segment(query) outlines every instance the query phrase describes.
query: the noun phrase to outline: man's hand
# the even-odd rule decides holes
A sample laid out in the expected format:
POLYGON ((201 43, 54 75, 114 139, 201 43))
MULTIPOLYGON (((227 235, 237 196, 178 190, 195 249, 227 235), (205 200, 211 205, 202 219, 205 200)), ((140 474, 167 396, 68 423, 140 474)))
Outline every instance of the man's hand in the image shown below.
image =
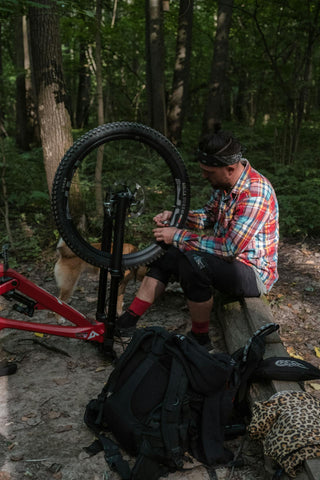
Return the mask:
POLYGON ((172 241, 175 234, 178 230, 176 227, 164 227, 162 228, 155 228, 153 231, 156 241, 161 241, 167 244, 172 244, 172 241))
POLYGON ((160 213, 153 218, 154 222, 158 225, 156 226, 162 227, 170 223, 170 220, 172 216, 172 211, 165 211, 161 213, 160 213))

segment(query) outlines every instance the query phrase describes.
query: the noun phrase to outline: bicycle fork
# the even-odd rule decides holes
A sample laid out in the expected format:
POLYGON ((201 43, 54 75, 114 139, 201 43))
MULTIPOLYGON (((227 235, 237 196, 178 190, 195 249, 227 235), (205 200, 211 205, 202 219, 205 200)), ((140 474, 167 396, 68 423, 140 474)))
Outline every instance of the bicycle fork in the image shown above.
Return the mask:
POLYGON ((117 316, 117 301, 119 285, 123 275, 122 261, 124 238, 125 221, 128 209, 133 197, 132 193, 127 188, 123 191, 116 193, 112 199, 112 203, 115 205, 114 224, 109 207, 109 203, 105 205, 102 248, 107 252, 111 252, 112 234, 113 236, 113 247, 111 257, 110 269, 101 269, 100 274, 99 285, 98 304, 96 318, 99 321, 103 321, 105 325, 104 339, 103 346, 105 355, 116 356, 113 349, 114 337, 115 323, 117 316), (111 278, 108 311, 105 316, 106 292, 108 271, 110 271, 111 278))

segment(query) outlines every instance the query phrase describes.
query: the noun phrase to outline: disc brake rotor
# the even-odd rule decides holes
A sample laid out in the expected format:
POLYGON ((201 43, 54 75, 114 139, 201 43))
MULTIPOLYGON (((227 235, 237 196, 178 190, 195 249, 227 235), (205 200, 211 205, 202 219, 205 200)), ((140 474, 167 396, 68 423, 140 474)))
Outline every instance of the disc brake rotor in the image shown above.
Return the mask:
POLYGON ((143 213, 145 205, 145 193, 143 187, 137 183, 133 184, 124 181, 122 182, 115 182, 111 187, 109 186, 107 190, 107 193, 104 205, 110 215, 113 213, 114 205, 114 199, 116 194, 120 192, 124 192, 128 194, 131 199, 130 204, 128 211, 128 218, 134 218, 138 217, 143 213))
POLYGON ((129 217, 138 217, 143 213, 145 206, 145 193, 143 187, 142 187, 137 183, 136 182, 135 187, 132 191, 133 196, 133 200, 131 203, 129 210, 129 217))

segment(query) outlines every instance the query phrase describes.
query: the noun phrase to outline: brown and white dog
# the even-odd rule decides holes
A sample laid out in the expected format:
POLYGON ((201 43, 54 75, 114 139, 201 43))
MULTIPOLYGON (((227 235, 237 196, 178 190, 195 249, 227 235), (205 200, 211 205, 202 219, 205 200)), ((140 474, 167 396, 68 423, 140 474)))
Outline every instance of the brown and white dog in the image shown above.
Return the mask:
MULTIPOLYGON (((54 268, 54 274, 57 285, 59 289, 59 299, 67 303, 74 291, 80 277, 82 273, 86 272, 99 274, 99 268, 92 265, 79 258, 67 245, 61 237, 57 246, 58 259, 54 268)), ((146 272, 146 267, 142 266, 135 269, 125 270, 123 277, 119 285, 117 304, 117 313, 119 316, 122 312, 124 295, 127 285, 130 280, 137 280, 141 282, 146 272)), ((128 243, 124 243, 123 248, 123 254, 129 254, 137 251, 136 247, 128 243)), ((97 249, 101 248, 101 243, 93 243, 92 246, 97 249)))

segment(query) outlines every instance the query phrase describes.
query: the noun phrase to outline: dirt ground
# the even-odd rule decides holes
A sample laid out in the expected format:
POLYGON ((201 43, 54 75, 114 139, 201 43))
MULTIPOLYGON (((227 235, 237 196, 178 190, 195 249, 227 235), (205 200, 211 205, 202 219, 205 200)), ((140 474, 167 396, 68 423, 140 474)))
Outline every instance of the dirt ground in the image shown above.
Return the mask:
MULTIPOLYGON (((37 336, 33 333, 4 329, 0 334, 0 360, 9 360, 17 363, 18 369, 14 375, 0 377, 0 480, 20 480, 24 479, 45 480, 115 480, 119 477, 108 469, 102 453, 90 458, 83 449, 91 443, 94 437, 84 424, 83 417, 86 404, 100 392, 113 367, 92 343, 59 337, 37 336)), ((279 264, 280 279, 269 295, 271 305, 275 320, 280 326, 281 337, 289 353, 304 359, 320 367, 320 239, 294 243, 282 241, 280 249, 279 264)), ((208 469, 196 463, 186 465, 187 470, 169 475, 168 480, 194 480, 261 480, 266 478, 260 445, 245 438, 242 448, 243 465, 234 469, 224 467, 208 469)), ((184 332, 190 328, 184 299, 178 284, 172 284, 157 304, 153 306, 140 323, 142 327, 151 324, 164 326, 168 329, 184 332)), ((80 311, 94 317, 98 284, 98 278, 86 275, 81 280, 73 297, 71 304, 80 311)), ((53 277, 51 261, 47 267, 24 265, 16 269, 35 283, 56 295, 57 291, 53 277)), ((217 325, 213 322, 210 333, 217 352, 225 350, 224 341, 217 325)), ((20 317, 12 311, 12 304, 0 303, 1 314, 5 317, 20 317)), ((320 398, 320 381, 306 383, 306 389, 320 398)), ((36 313, 35 321, 52 323, 52 317, 45 311, 36 313)), ((138 285, 131 283, 128 289, 125 300, 126 304, 130 302, 138 285)), ((242 441, 238 439, 228 444, 236 453, 242 441)), ((124 348, 121 344, 115 342, 115 350, 119 356, 124 348)))

